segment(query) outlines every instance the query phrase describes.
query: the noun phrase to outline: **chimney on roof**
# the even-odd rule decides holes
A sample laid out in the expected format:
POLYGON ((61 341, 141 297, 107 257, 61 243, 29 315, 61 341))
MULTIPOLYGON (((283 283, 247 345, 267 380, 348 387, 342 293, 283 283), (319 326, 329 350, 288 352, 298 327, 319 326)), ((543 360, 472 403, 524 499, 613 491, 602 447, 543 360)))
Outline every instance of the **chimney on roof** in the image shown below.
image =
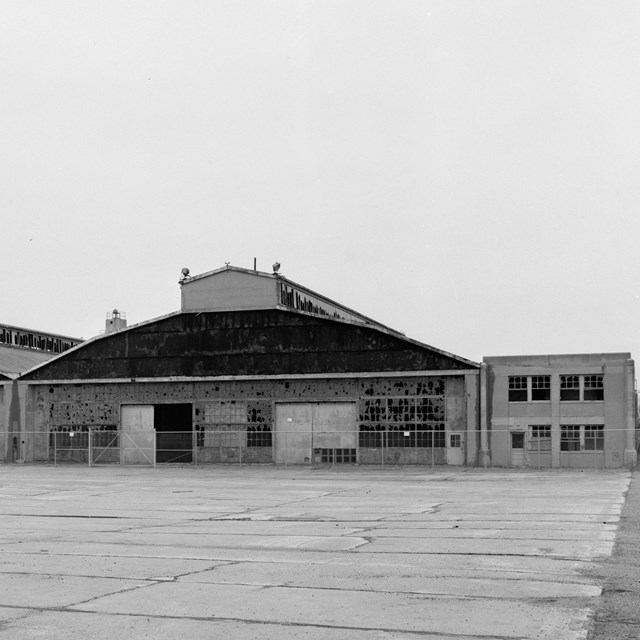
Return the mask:
POLYGON ((105 333, 110 333, 121 329, 127 327, 127 322, 125 314, 121 314, 116 308, 111 313, 107 313, 107 316, 105 326, 105 333))

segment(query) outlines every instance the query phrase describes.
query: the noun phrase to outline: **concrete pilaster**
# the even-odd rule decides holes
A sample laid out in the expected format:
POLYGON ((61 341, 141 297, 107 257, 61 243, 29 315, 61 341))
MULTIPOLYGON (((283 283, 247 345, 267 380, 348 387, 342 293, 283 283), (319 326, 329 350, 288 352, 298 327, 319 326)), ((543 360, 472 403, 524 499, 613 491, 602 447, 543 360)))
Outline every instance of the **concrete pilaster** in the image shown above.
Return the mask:
POLYGON ((560 442, 561 438, 560 417, 560 378, 559 374, 552 374, 550 377, 551 391, 551 465, 554 469, 560 467, 560 442))
POLYGON ((489 417, 488 404, 487 379, 487 365, 482 362, 480 372, 480 457, 479 464, 486 467, 491 465, 491 459, 488 441, 488 421, 489 417))
POLYGON ((477 457, 479 445, 479 416, 478 408, 480 403, 479 392, 478 375, 465 374, 466 408, 466 441, 464 444, 464 455, 465 464, 472 465, 476 465, 478 461, 477 457))
POLYGON ((623 459, 624 465, 630 467, 635 467, 637 464, 637 452, 635 446, 636 422, 636 404, 635 385, 634 360, 628 359, 625 365, 625 384, 626 444, 623 459))

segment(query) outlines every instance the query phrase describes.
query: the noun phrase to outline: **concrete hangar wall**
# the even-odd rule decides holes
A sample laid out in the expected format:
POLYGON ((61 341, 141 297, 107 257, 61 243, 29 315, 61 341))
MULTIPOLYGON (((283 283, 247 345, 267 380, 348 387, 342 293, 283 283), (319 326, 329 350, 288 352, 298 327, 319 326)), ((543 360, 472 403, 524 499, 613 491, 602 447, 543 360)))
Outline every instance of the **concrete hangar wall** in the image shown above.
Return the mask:
POLYGON ((198 276, 181 279, 182 311, 90 340, 20 376, 26 403, 23 410, 26 438, 20 455, 26 462, 86 458, 90 439, 99 462, 143 463, 154 456, 158 462, 263 462, 294 463, 333 462, 439 464, 477 464, 479 453, 479 364, 420 343, 278 275, 227 267, 198 276))

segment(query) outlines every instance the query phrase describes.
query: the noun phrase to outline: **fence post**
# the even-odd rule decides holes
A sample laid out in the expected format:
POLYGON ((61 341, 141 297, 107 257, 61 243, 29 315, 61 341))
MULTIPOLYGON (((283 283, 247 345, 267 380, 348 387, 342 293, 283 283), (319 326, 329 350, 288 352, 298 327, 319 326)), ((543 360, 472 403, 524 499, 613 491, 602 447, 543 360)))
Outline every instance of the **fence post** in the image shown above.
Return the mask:
MULTIPOLYGON (((485 451, 481 451, 481 454, 483 458, 483 462, 484 470, 486 471, 488 467, 487 457, 486 453, 486 449, 485 451)), ((483 435, 482 429, 480 429, 480 438, 481 442, 482 443, 483 435)), ((482 449, 482 445, 481 443, 481 449, 482 449)), ((486 438, 486 433, 485 436, 486 438)))
POLYGON ((156 468, 156 461, 157 441, 157 432, 154 428, 153 435, 153 453, 152 451, 153 459, 153 468, 156 468))
POLYGON ((244 432, 240 431, 239 434, 238 439, 239 459, 239 466, 242 466, 242 442, 243 438, 242 437, 244 432))
POLYGON ((90 428, 88 431, 88 466, 92 468, 92 431, 90 428))
POLYGON ((53 432, 54 438, 54 466, 57 466, 57 432, 55 431, 53 432))

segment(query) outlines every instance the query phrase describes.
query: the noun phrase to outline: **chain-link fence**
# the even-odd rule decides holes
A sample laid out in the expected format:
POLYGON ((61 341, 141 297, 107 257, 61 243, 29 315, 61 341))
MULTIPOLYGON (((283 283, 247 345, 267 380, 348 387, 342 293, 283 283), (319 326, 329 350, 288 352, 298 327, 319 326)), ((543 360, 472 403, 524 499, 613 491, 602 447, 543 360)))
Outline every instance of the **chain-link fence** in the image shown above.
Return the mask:
POLYGON ((61 427, 45 432, 24 432, 6 436, 7 458, 21 461, 98 465, 116 464, 153 466, 164 463, 201 465, 221 463, 237 465, 267 463, 322 465, 360 464, 381 466, 411 464, 430 466, 448 465, 457 466, 484 458, 479 455, 485 438, 493 459, 498 458, 501 466, 524 467, 541 469, 553 467, 599 468, 622 466, 625 450, 626 430, 605 429, 602 425, 563 425, 555 436, 560 441, 553 452, 551 426, 533 425, 523 430, 495 429, 485 433, 469 431, 451 432, 437 429, 423 432, 361 428, 358 432, 328 431, 314 432, 276 429, 261 425, 238 430, 229 428, 181 430, 120 430, 115 424, 95 428, 87 425, 61 427))

